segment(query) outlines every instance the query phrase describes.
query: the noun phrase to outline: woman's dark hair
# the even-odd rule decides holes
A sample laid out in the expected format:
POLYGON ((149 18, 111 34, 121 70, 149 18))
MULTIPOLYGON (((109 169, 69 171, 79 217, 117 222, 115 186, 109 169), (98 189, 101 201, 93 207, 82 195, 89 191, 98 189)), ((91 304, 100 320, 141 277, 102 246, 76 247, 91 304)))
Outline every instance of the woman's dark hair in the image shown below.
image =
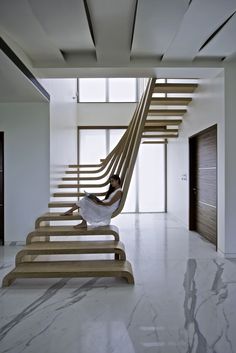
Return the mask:
MULTIPOLYGON (((113 188, 111 184, 106 194, 105 199, 108 199, 110 195, 115 189, 114 186, 113 188)), ((119 182, 119 186, 121 184, 121 180, 119 176, 115 174, 111 176, 110 176, 109 180, 114 179, 112 180, 117 180, 119 182)))

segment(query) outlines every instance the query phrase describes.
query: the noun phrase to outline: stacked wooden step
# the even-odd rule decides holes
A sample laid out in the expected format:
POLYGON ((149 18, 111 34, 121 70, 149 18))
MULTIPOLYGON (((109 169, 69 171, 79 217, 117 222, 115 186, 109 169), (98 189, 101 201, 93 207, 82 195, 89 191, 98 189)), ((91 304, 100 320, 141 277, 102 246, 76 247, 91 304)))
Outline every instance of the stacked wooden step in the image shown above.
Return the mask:
MULTIPOLYGON (((147 116, 155 84, 155 79, 150 79, 142 98, 134 113, 133 117, 128 128, 115 148, 111 151, 107 157, 97 164, 89 165, 79 165, 75 164, 69 165, 69 170, 65 170, 66 176, 62 177, 63 183, 59 184, 57 188, 65 190, 57 191, 52 195, 56 198, 60 198, 59 201, 53 201, 49 203, 49 208, 63 208, 73 204, 73 201, 64 201, 68 198, 79 198, 84 196, 84 189, 96 188, 95 196, 104 197, 106 193, 105 193, 104 189, 108 189, 109 180, 109 176, 113 174, 117 174, 121 177, 123 192, 123 196, 118 209, 114 213, 111 217, 114 217, 122 211, 127 195, 138 151, 141 141, 145 123, 147 116)), ((64 220, 60 212, 47 212, 39 217, 36 223, 36 227, 44 222, 57 221, 59 222, 64 220)), ((71 221, 79 218, 72 217, 71 221)))
POLYGON ((12 271, 8 275, 4 277, 2 285, 5 287, 11 285, 14 280, 18 278, 60 278, 67 277, 65 278, 84 277, 121 277, 126 279, 129 284, 134 284, 134 282, 131 265, 128 261, 106 260, 100 260, 102 261, 94 260, 89 261, 70 261, 60 262, 56 261, 50 262, 30 262, 21 263, 12 271))
POLYGON ((117 227, 113 226, 109 226, 94 228, 93 227, 76 229, 69 226, 58 227, 58 226, 50 227, 40 227, 28 234, 25 247, 17 253, 15 262, 16 267, 3 278, 2 286, 9 286, 16 278, 40 278, 83 277, 120 277, 126 279, 129 284, 133 284, 134 281, 131 264, 126 259, 124 244, 119 239, 119 231, 117 227), (51 259, 56 255, 79 255, 81 254, 114 254, 114 259, 95 260, 87 259, 89 260, 57 261, 51 259), (63 240, 69 236, 84 237, 94 237, 95 240, 79 240, 74 241, 68 240, 63 240), (37 257, 43 255, 51 256, 48 261, 37 261, 37 257), (101 236, 112 236, 115 240, 97 240, 101 236), (59 237, 63 237, 62 241, 54 240, 59 237))
POLYGON ((194 92, 198 85, 195 83, 170 83, 166 82, 164 83, 160 83, 156 82, 151 101, 150 107, 148 113, 149 119, 147 119, 142 137, 143 138, 142 143, 150 143, 154 144, 157 143, 161 143, 165 144, 168 143, 168 139, 177 138, 178 136, 178 128, 182 121, 182 118, 187 111, 186 107, 191 103, 192 99, 191 97, 178 97, 178 94, 188 94, 194 92), (154 97, 155 93, 160 93, 165 94, 165 97, 154 97), (177 94, 177 97, 169 97, 168 94, 177 94), (155 108, 159 106, 162 108, 155 108), (170 107, 174 105, 174 108, 170 107))
MULTIPOLYGON (((36 221, 35 230, 28 235, 26 247, 19 252, 16 257, 16 268, 7 275, 2 282, 5 287, 17 278, 54 277, 114 276, 123 277, 130 283, 134 283, 131 265, 126 259, 124 246, 119 240, 118 232, 111 227, 103 227, 92 230, 75 229, 71 226, 62 227, 58 226, 43 226, 45 222, 60 221, 73 221, 81 219, 79 215, 65 216, 55 212, 42 215, 36 221), (41 255, 75 255, 84 254, 114 253, 115 260, 60 261, 37 261, 37 257, 41 255), (114 236, 116 240, 72 241, 65 240, 58 242, 55 238, 59 237, 76 236, 105 236, 110 235, 114 236)), ((136 110, 127 131, 117 145, 106 158, 96 165, 69 166, 73 169, 65 172, 73 175, 74 184, 60 184, 59 188, 77 188, 76 192, 58 192, 53 195, 57 197, 63 197, 62 201, 55 204, 50 203, 50 207, 71 207, 74 202, 67 202, 64 198, 84 196, 83 189, 94 187, 100 189, 96 196, 104 196, 105 192, 101 188, 109 185, 98 180, 115 173, 120 175, 123 183, 123 196, 118 209, 114 212, 113 217, 120 213, 123 207, 128 191, 140 144, 143 138, 152 144, 160 138, 166 142, 169 137, 178 137, 178 126, 182 121, 181 117, 186 113, 186 109, 163 109, 164 105, 188 105, 192 99, 180 99, 168 97, 163 98, 155 97, 154 93, 186 93, 193 92, 197 86, 196 84, 187 84, 155 83, 155 79, 150 79, 146 89, 136 110), (153 105, 161 105, 162 109, 149 109, 153 105), (153 118, 147 120, 148 115, 153 118)), ((66 176, 63 181, 72 181, 71 176, 66 176)))
MULTIPOLYGON (((27 245, 16 255, 16 267, 3 278, 3 286, 8 286, 17 278, 73 277, 92 277, 90 276, 102 277, 113 276, 125 278, 130 284, 134 283, 131 264, 127 261, 123 244, 119 241, 118 230, 114 230, 112 226, 93 229, 77 229, 68 226, 64 227, 52 226, 50 222, 55 221, 69 222, 81 219, 79 215, 65 216, 61 213, 47 213, 39 217, 36 221, 35 226, 35 230, 28 235, 27 240, 27 245), (50 259, 47 261, 38 261, 38 256, 45 255, 52 257, 56 255, 65 255, 92 254, 97 254, 114 254, 115 259, 109 260, 93 260, 89 259, 85 261, 53 261, 50 259), (76 241, 62 240, 60 243, 54 239, 58 237, 76 236, 100 236, 113 235, 116 240, 105 241, 93 240, 80 242, 76 241), (44 225, 49 222, 49 226, 44 225)), ((114 217, 121 212, 127 195, 144 128, 145 121, 147 116, 152 94, 155 84, 155 79, 150 79, 148 83, 145 91, 131 121, 130 125, 126 132, 117 145, 113 150, 100 164, 94 165, 71 166, 77 170, 68 173, 78 175, 89 174, 90 178, 84 177, 85 181, 78 180, 78 184, 72 185, 77 189, 89 188, 94 187, 100 188, 108 185, 109 181, 106 182, 98 182, 101 178, 107 175, 108 180, 110 175, 115 173, 120 175, 123 185, 123 195, 118 208, 113 214, 114 217), (94 184, 87 181, 98 180, 94 184)), ((79 197, 85 195, 78 190, 74 193, 57 193, 53 196, 68 197, 79 197)), ((105 192, 101 191, 96 194, 103 197, 105 192)), ((63 198, 62 204, 65 208, 65 201, 63 198)))

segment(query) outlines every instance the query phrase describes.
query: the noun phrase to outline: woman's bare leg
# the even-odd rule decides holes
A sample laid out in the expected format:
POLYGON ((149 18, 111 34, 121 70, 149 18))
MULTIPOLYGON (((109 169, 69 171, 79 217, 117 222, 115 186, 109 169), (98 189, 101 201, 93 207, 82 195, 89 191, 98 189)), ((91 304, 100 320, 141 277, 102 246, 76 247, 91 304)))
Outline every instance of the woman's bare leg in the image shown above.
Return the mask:
POLYGON ((75 204, 69 209, 69 210, 62 214, 63 216, 67 215, 71 215, 74 213, 72 212, 79 208, 79 206, 75 204))

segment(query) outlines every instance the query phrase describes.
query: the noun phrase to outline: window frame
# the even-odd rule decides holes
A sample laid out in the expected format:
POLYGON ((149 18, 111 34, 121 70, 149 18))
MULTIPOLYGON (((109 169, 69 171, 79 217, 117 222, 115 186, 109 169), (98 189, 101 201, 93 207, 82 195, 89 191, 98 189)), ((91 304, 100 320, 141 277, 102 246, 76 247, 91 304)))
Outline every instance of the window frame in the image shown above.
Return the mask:
POLYGON ((80 100, 80 80, 83 78, 77 78, 77 95, 76 93, 77 99, 77 103, 88 104, 92 104, 97 103, 95 104, 106 103, 136 103, 138 102, 140 97, 139 98, 140 79, 138 78, 132 77, 132 79, 135 79, 135 100, 125 101, 110 101, 110 97, 109 86, 110 88, 109 82, 110 78, 105 78, 106 81, 105 86, 105 101, 101 102, 92 101, 90 102, 85 102, 80 100))

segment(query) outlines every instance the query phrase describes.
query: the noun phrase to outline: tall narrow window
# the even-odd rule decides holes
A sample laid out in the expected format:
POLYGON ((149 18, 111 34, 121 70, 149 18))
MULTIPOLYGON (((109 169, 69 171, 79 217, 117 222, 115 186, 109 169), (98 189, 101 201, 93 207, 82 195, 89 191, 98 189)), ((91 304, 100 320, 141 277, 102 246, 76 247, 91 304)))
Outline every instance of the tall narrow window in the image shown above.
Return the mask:
POLYGON ((138 196, 139 212, 164 212, 165 183, 165 177, 164 170, 165 172, 164 149, 164 144, 142 144, 140 147, 138 159, 139 159, 138 186, 138 196))

